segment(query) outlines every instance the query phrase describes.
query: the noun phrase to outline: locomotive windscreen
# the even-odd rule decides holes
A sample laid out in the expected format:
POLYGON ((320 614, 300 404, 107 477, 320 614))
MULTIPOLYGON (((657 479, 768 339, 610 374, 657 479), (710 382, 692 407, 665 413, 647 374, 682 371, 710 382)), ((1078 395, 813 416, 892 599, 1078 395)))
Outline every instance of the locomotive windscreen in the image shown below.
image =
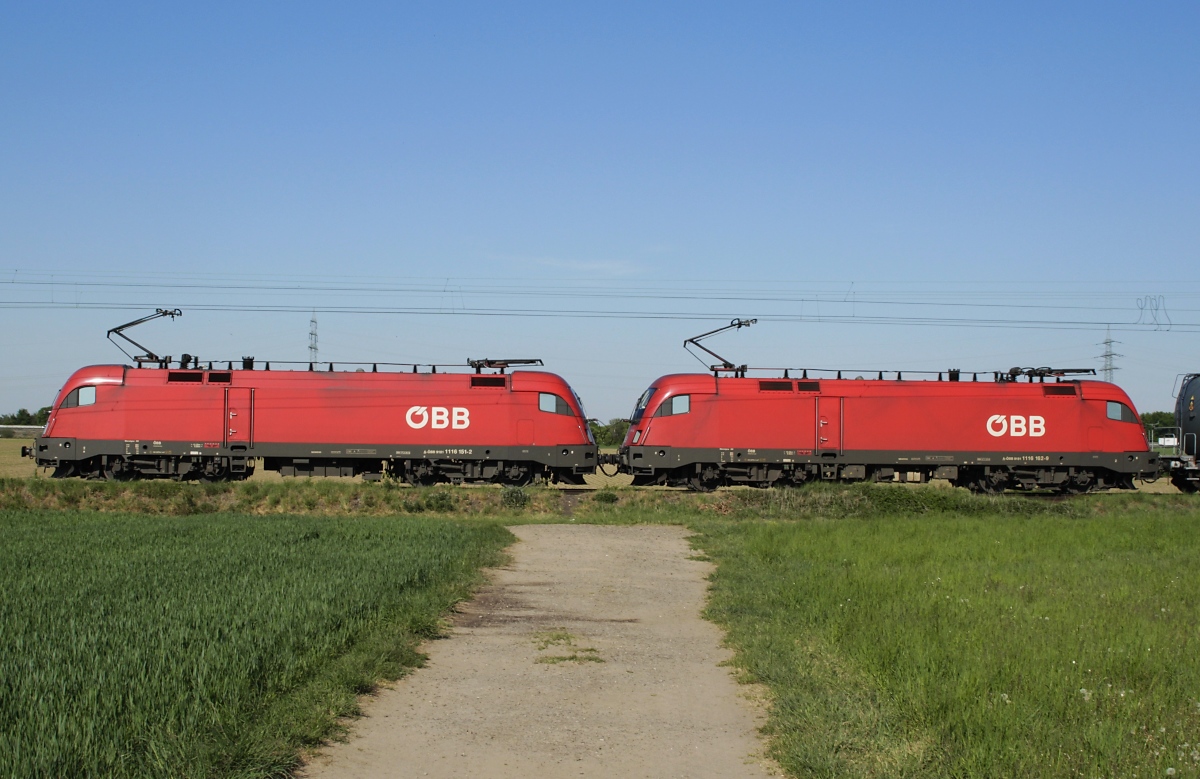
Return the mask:
POLYGON ((631 417, 631 423, 636 423, 641 419, 650 400, 657 388, 651 387, 646 390, 641 396, 637 402, 635 409, 631 417))

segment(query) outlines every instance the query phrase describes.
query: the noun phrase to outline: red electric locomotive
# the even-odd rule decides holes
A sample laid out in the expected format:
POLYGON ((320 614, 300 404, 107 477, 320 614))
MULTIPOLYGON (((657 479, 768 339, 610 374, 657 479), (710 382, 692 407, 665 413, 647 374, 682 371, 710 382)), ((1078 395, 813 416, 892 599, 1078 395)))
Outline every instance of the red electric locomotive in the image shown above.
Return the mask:
POLYGON ((253 471, 256 458, 282 475, 357 475, 376 480, 385 473, 421 485, 440 481, 521 484, 537 479, 577 484, 596 467, 596 448, 578 398, 562 378, 552 373, 523 370, 504 373, 509 364, 541 361, 476 361, 474 373, 416 372, 379 371, 377 367, 333 371, 256 369, 253 359, 244 360, 240 369, 201 368, 187 357, 176 370, 167 359, 152 367, 109 365, 85 367, 72 375, 55 400, 48 423, 29 454, 59 477, 109 478, 242 479, 253 471))
POLYGON ((924 481, 936 477, 978 491, 1051 489, 1070 492, 1133 486, 1134 477, 1158 475, 1158 456, 1149 449, 1140 420, 1127 394, 1111 383, 1063 379, 1069 374, 1086 372, 1033 369, 989 375, 990 381, 964 380, 960 371, 949 371, 946 381, 896 378, 808 378, 808 371, 797 371, 802 378, 747 378, 747 368, 722 361, 711 374, 679 374, 660 377, 639 399, 617 460, 621 470, 633 475, 635 485, 663 484, 703 490, 726 484, 765 486, 820 480, 924 481))

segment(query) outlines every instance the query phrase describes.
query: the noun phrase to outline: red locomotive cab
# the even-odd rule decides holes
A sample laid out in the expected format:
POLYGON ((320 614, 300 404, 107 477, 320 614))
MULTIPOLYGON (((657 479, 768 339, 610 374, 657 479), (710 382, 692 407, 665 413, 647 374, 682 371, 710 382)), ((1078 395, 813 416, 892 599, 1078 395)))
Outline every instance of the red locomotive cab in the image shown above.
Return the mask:
POLYGON ((1114 384, 1102 382, 1080 382, 1086 409, 1081 423, 1086 425, 1086 446, 1089 451, 1146 452, 1150 451, 1144 428, 1131 400, 1126 393, 1114 384))
POLYGON ((567 383, 557 375, 530 371, 512 373, 512 391, 521 398, 518 405, 520 411, 515 415, 513 435, 517 445, 542 446, 574 446, 594 444, 581 402, 567 383))
POLYGON ((711 401, 716 392, 716 378, 688 373, 661 377, 640 396, 631 417, 631 424, 622 443, 623 447, 653 445, 660 440, 676 440, 690 429, 703 428, 716 422, 711 401))
POLYGON ((125 367, 113 365, 87 366, 72 374, 57 395, 51 407, 51 412, 43 432, 43 436, 80 438, 99 437, 115 421, 112 416, 119 398, 121 387, 124 383, 125 367))
POLYGON ((630 418, 630 424, 622 443, 622 448, 640 444, 646 430, 650 417, 647 416, 647 410, 652 400, 658 402, 655 396, 659 388, 653 385, 640 395, 630 418))

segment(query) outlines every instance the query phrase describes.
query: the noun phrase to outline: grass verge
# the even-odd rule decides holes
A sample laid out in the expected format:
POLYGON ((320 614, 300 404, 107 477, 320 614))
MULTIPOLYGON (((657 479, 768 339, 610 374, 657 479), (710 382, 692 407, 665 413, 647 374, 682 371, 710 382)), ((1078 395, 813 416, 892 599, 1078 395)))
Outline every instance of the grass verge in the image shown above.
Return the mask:
MULTIPOLYGON (((687 524, 704 556, 717 563, 707 615, 724 627, 744 678, 767 685, 772 702, 768 731, 775 756, 792 776, 1127 776, 1200 775, 1200 672, 1193 661, 1200 615, 1200 583, 1191 576, 1200 555, 1200 503, 1190 496, 1129 494, 1068 499, 974 496, 958 490, 865 485, 707 494, 616 489, 566 497, 553 490, 427 489, 327 481, 219 485, 0 480, 0 686, 0 772, 19 775, 262 776, 289 771, 297 747, 323 738, 361 690, 418 662, 414 647, 509 537, 493 522, 577 522, 687 524), (30 512, 29 507, 96 509, 113 513, 30 512), (399 511, 417 515, 398 521, 371 516, 399 511), (315 516, 272 516, 293 509, 315 516), (122 514, 133 507, 158 517, 122 514), (230 506, 253 516, 218 513, 230 506)), ((543 662, 598 662, 602 658, 564 632, 538 636, 543 662)))
POLYGON ((1200 667, 1194 661, 1200 612, 1200 581, 1194 575, 1200 556, 1195 501, 1181 507, 1170 500, 1069 502, 1069 511, 916 512, 909 510, 805 521, 733 521, 696 517, 697 545, 717 563, 707 615, 725 629, 744 677, 768 686, 772 700, 768 730, 774 756, 793 777, 924 776, 935 777, 1196 776, 1200 771, 1200 667))
POLYGON ((356 695, 421 663, 418 642, 438 634, 441 615, 470 591, 482 566, 496 564, 512 535, 494 523, 408 518, 404 520, 216 515, 170 519, 124 514, 0 511, 0 687, 0 776, 142 777, 281 776, 296 766, 298 749, 334 734, 339 717, 356 712, 356 695))

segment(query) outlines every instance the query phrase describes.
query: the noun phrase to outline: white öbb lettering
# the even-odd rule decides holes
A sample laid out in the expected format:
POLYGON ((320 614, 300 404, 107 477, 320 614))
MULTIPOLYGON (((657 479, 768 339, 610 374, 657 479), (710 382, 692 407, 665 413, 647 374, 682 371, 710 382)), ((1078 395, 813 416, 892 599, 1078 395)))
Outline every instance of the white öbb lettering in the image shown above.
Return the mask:
POLYGON ((1040 416, 1032 416, 1026 417, 1018 415, 1007 416, 1003 415, 993 415, 988 418, 986 425, 988 433, 996 438, 1007 434, 1013 437, 1042 437, 1045 433, 1045 419, 1040 416))
POLYGON ((461 407, 446 408, 440 407, 413 406, 408 409, 405 418, 407 424, 414 429, 421 429, 428 426, 434 429, 444 429, 448 427, 455 429, 465 429, 470 426, 469 409, 461 407))

